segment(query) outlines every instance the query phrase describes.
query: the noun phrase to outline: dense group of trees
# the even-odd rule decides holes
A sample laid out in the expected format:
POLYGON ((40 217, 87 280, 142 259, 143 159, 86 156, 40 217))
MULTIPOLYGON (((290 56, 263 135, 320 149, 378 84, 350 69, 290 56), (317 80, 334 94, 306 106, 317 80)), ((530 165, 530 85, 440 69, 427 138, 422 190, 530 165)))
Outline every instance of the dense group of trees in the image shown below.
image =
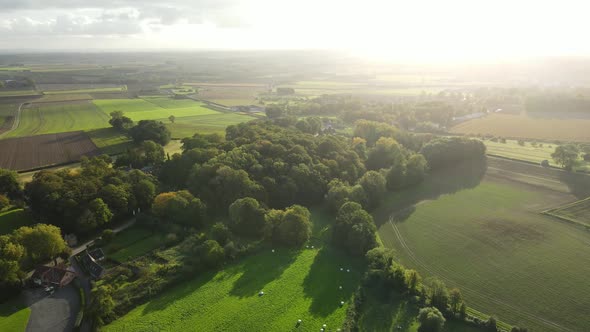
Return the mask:
POLYGON ((11 234, 5 235, 0 235, 0 300, 4 300, 8 296, 14 294, 20 287, 28 271, 36 264, 61 256, 69 257, 70 251, 62 237, 60 229, 56 226, 44 224, 37 224, 31 227, 27 226, 21 227, 15 230, 11 234))
POLYGON ((144 141, 153 141, 163 146, 169 143, 171 139, 171 134, 167 127, 161 121, 149 120, 140 120, 137 125, 129 129, 129 133, 130 135, 136 143, 140 143, 144 141))
POLYGON ((200 199, 196 198, 186 190, 175 192, 166 192, 158 194, 154 199, 152 209, 153 213, 165 222, 174 223, 197 228, 201 228, 205 225, 206 219, 206 213, 207 209, 205 204, 200 199))
POLYGON ((447 138, 437 138, 424 145, 420 151, 421 153, 426 159, 430 168, 434 169, 451 165, 465 159, 470 159, 485 158, 485 146, 482 141, 460 137, 449 137, 447 138))
MULTIPOLYGON (((145 141, 152 141, 164 146, 171 140, 171 134, 167 127, 161 121, 151 120, 140 120, 135 126, 132 119, 124 115, 123 111, 114 111, 110 113, 111 119, 109 120, 109 124, 118 131, 127 132, 133 139, 138 144, 145 141)), ((173 124, 175 117, 174 116, 170 116, 169 119, 173 124)))
POLYGON ((200 196, 213 211, 225 211, 238 198, 251 197, 272 208, 282 208, 295 204, 309 205, 322 200, 327 190, 327 183, 335 178, 355 183, 365 171, 364 163, 345 138, 327 135, 314 137, 293 127, 286 128, 274 125, 268 122, 259 122, 227 127, 226 141, 220 141, 218 136, 206 136, 200 135, 184 140, 184 151, 182 155, 175 155, 163 164, 159 176, 162 183, 173 189, 182 189, 185 185, 195 195, 200 196))
POLYGON ((150 140, 142 142, 136 146, 128 149, 126 153, 118 157, 115 163, 116 167, 127 166, 133 168, 140 169, 146 166, 157 166, 162 164, 165 159, 165 153, 162 145, 158 144, 150 140))
POLYGON ((367 251, 377 246, 376 229, 372 216, 368 212, 364 210, 360 204, 353 202, 347 202, 340 207, 337 214, 335 222, 332 229, 333 234, 332 238, 335 245, 343 249, 352 255, 359 256, 365 255, 367 251))
POLYGON ((61 170, 57 171, 41 171, 35 174, 32 181, 26 184, 25 192, 30 204, 33 215, 37 221, 58 226, 65 232, 87 233, 105 225, 114 219, 120 219, 130 215, 134 210, 150 208, 157 189, 157 182, 155 178, 140 171, 134 170, 127 172, 112 168, 110 156, 101 156, 89 159, 82 159, 80 171, 61 170))

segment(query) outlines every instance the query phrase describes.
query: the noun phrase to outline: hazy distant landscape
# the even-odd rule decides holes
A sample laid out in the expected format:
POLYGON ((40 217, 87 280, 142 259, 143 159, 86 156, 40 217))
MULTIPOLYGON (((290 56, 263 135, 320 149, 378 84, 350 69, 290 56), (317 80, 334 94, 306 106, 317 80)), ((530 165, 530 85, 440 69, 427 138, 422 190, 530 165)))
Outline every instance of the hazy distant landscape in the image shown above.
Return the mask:
POLYGON ((583 40, 589 27, 585 2, 499 1, 490 4, 464 0, 396 2, 382 0, 273 2, 265 0, 72 1, 0 1, 0 331, 28 332, 103 331, 195 331, 502 332, 589 331, 590 282, 590 48, 583 40))

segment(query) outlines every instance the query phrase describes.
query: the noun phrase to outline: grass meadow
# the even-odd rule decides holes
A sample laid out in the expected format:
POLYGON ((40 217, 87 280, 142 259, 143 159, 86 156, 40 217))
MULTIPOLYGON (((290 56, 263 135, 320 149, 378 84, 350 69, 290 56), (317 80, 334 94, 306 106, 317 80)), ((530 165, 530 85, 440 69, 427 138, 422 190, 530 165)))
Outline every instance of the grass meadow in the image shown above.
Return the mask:
POLYGON ((581 119, 537 118, 519 115, 503 114, 493 114, 483 118, 471 120, 461 123, 452 127, 450 131, 454 133, 467 134, 477 134, 499 136, 514 138, 569 141, 582 142, 590 142, 590 119, 581 119))
POLYGON ((114 155, 118 154, 123 153, 129 148, 133 146, 132 140, 126 135, 122 133, 111 127, 107 127, 109 128, 104 128, 92 130, 87 131, 87 134, 96 145, 97 147, 101 149, 101 153, 105 154, 114 155))
POLYGON ((213 114, 218 114, 219 112, 206 108, 197 102, 190 100, 176 100, 165 97, 153 97, 142 99, 114 99, 94 100, 93 103, 101 109, 107 115, 113 111, 122 111, 130 118, 134 121, 145 120, 162 120, 168 123, 168 116, 173 115, 178 119, 183 117, 204 115, 213 114))
POLYGON ((227 266, 223 270, 204 273, 187 282, 180 284, 156 296, 148 302, 135 308, 126 315, 103 328, 104 331, 162 331, 189 330, 197 328, 201 331, 318 331, 325 323, 330 331, 341 327, 350 301, 364 271, 363 263, 325 245, 331 217, 323 210, 315 210, 311 212, 314 225, 312 243, 316 248, 297 250, 278 248, 273 252, 267 249, 227 266), (296 326, 298 318, 303 321, 300 327, 296 326), (264 296, 259 296, 259 291, 264 291, 264 296), (340 307, 340 301, 345 301, 344 305, 340 307), (349 268, 350 272, 340 270, 349 268))
POLYGON ((23 226, 27 226, 33 224, 33 220, 29 213, 21 209, 15 209, 10 211, 0 212, 0 235, 7 234, 18 228, 23 226))
POLYGON ((31 309, 27 307, 22 306, 15 300, 0 304, 0 331, 20 332, 24 332, 28 323, 31 313, 31 309))
POLYGON ((121 86, 119 87, 113 87, 91 88, 78 89, 60 90, 50 90, 44 91, 45 96, 46 95, 50 95, 69 94, 73 94, 96 93, 119 92, 126 91, 126 86, 121 86))
POLYGON ((32 96, 41 95, 42 93, 38 91, 30 89, 26 89, 24 90, 0 90, 0 97, 10 97, 14 96, 15 97, 32 96))
POLYGON ((318 331, 325 323, 331 331, 342 325, 349 302, 361 276, 361 271, 358 265, 351 265, 349 258, 328 248, 297 250, 277 249, 274 253, 269 250, 247 258, 218 272, 205 273, 188 282, 179 285, 154 298, 149 302, 134 309, 128 314, 104 328, 103 331, 168 331, 192 329, 197 328, 202 331, 318 331), (354 268, 350 273, 339 271, 341 266, 354 268), (297 329, 296 324, 299 318, 304 322, 297 329), (258 296, 259 291, 264 291, 264 296, 258 296), (345 305, 341 307, 339 301, 345 301, 345 305), (343 290, 339 290, 339 285, 343 286, 343 290))
MULTIPOLYGON (((6 121, 15 114, 17 110, 19 105, 14 103, 6 103, 4 104, 0 104, 0 129, 1 129, 6 121)), ((9 125, 8 123, 7 126, 9 125)), ((0 133, 1 135, 1 130, 0 133)))
MULTIPOLYGON (((543 143, 542 147, 539 146, 533 147, 530 142, 525 142, 524 146, 519 145, 517 141, 513 140, 507 140, 506 143, 494 142, 487 140, 483 141, 487 148, 487 153, 490 154, 514 159, 537 163, 539 164, 544 160, 548 160, 551 166, 557 166, 550 155, 554 152, 557 145, 549 143, 543 143)), ((590 163, 582 160, 574 167, 577 170, 583 170, 587 171, 590 170, 590 163)))
POLYGON ((212 114, 181 118, 177 118, 174 123, 167 122, 166 125, 171 132, 173 138, 177 138, 180 139, 186 137, 190 137, 196 133, 219 133, 224 134, 227 126, 249 121, 256 118, 246 115, 231 113, 223 113, 219 112, 216 114, 212 114))
POLYGON ((17 137, 84 130, 88 130, 102 128, 110 126, 108 125, 109 116, 102 112, 92 103, 83 102, 81 103, 73 103, 54 105, 49 104, 45 105, 39 104, 24 108, 21 113, 20 125, 13 131, 7 134, 6 137, 17 137))
POLYGON ((448 286, 460 288, 469 306, 479 311, 500 317, 508 323, 540 331, 579 331, 590 325, 590 316, 584 314, 587 307, 586 299, 590 298, 590 284, 585 281, 590 271, 590 234, 582 228, 541 214, 547 207, 560 205, 576 199, 576 195, 587 195, 587 191, 582 193, 575 182, 582 182, 573 178, 571 183, 556 183, 560 176, 572 176, 559 171, 514 162, 489 160, 487 165, 469 165, 436 173, 419 186, 402 192, 391 194, 374 214, 381 238, 385 245, 395 249, 402 265, 419 270, 423 277, 436 276, 445 281, 448 286), (545 178, 539 172, 548 172, 545 178))

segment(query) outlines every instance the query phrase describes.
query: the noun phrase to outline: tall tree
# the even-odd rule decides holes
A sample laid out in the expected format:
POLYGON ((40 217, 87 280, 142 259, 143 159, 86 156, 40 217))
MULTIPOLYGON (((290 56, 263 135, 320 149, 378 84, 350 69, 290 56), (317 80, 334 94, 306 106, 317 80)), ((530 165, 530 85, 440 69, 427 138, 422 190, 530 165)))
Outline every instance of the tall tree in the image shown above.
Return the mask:
POLYGON ((238 199, 230 205, 229 210, 230 227, 238 234, 260 238, 268 231, 265 216, 265 212, 256 199, 249 197, 238 199))
POLYGON ((130 134, 136 143, 138 143, 149 140, 153 141, 163 146, 165 146, 169 142, 171 138, 171 134, 167 127, 160 121, 150 120, 140 120, 138 124, 130 129, 130 134))
POLYGON ((377 207, 383 198, 386 191, 386 181, 383 175, 378 172, 374 171, 368 171, 360 178, 359 183, 367 196, 368 202, 367 207, 370 209, 377 207))
POLYGON ((0 168, 0 194, 4 194, 10 198, 13 199, 19 198, 21 195, 21 188, 18 180, 18 176, 16 172, 9 170, 0 168))
POLYGON ((278 225, 278 240, 289 246, 301 246, 310 239, 312 224, 310 219, 311 215, 308 209, 302 206, 294 205, 286 209, 285 213, 282 215, 282 219, 278 225))
POLYGON ((133 125, 133 121, 128 117, 124 116, 124 113, 121 111, 114 111, 110 113, 111 119, 109 120, 109 124, 116 129, 122 131, 122 130, 126 130, 132 127, 133 125))
POLYGON ((383 168, 388 168, 395 164, 403 163, 404 157, 401 145, 392 138, 381 137, 376 143, 374 148, 369 151, 367 159, 365 163, 367 168, 371 170, 377 170, 383 168))
POLYGON ((67 246, 61 235, 61 230, 56 226, 44 224, 38 224, 32 227, 24 226, 14 231, 13 235, 16 241, 24 247, 29 257, 38 262, 48 259, 52 259, 56 257, 61 253, 64 252, 67 246))
POLYGON ((556 147, 555 151, 551 155, 555 162, 563 167, 564 169, 571 170, 577 161, 579 156, 579 151, 576 145, 570 144, 566 144, 568 145, 563 145, 556 147))
POLYGON ((360 204, 353 202, 346 202, 338 211, 332 233, 332 239, 335 244, 349 252, 351 254, 359 256, 363 256, 371 249, 377 247, 376 233, 376 228, 372 216, 362 208, 360 204))

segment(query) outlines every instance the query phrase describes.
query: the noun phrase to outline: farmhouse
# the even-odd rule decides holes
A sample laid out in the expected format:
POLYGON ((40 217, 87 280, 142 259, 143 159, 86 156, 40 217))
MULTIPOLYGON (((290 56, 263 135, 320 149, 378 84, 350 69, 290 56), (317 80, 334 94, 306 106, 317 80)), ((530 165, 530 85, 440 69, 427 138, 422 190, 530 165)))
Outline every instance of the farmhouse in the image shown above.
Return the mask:
POLYGON ((105 258, 103 251, 100 249, 95 249, 91 251, 86 251, 80 255, 80 261, 79 259, 81 265, 88 274, 95 279, 99 279, 104 272, 104 268, 97 262, 105 258), (92 254, 96 255, 95 258, 92 254))
POLYGON ((51 285, 61 287, 68 285, 77 275, 71 267, 67 268, 63 264, 54 267, 46 266, 39 266, 34 272, 32 276, 32 280, 37 284, 42 285, 51 285))

